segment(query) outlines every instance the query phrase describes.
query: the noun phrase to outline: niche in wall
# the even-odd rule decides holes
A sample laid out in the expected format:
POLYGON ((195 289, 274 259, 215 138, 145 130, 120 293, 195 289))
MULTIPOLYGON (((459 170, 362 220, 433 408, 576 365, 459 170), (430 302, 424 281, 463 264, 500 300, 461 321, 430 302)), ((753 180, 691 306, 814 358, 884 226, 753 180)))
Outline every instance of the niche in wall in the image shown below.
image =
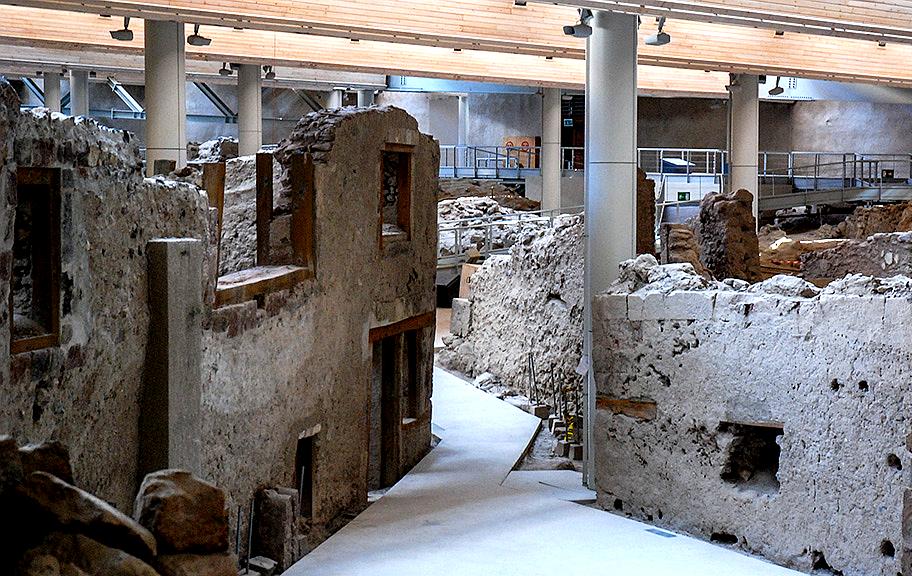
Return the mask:
POLYGON ((380 208, 381 228, 383 241, 402 239, 409 239, 411 230, 411 200, 412 178, 412 147, 408 146, 387 144, 381 152, 381 179, 380 208))
POLYGON ((17 202, 14 225, 13 257, 9 305, 12 319, 11 338, 11 353, 16 353, 56 346, 59 341, 60 273, 60 229, 61 170, 54 168, 27 168, 17 169, 17 202))
POLYGON ((720 422, 719 429, 720 434, 730 434, 732 438, 729 444, 725 461, 721 474, 721 479, 740 488, 749 489, 759 493, 770 494, 778 492, 780 484, 777 475, 779 467, 780 449, 777 439, 783 435, 783 425, 776 423, 756 423, 752 424, 731 422, 720 422))
POLYGON ((315 467, 315 449, 316 435, 299 437, 296 448, 295 463, 295 479, 299 497, 298 508, 300 516, 311 518, 313 514, 315 467))

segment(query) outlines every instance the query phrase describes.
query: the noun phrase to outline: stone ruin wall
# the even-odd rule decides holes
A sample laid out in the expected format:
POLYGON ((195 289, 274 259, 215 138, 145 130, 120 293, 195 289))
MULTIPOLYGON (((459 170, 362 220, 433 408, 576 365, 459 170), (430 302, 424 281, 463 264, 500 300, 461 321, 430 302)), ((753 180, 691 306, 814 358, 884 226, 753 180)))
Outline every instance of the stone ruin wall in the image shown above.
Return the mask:
MULTIPOLYGON (((417 131, 417 123, 402 110, 383 108, 366 113, 330 112, 306 116, 275 155, 280 164, 288 160, 291 150, 308 150, 302 143, 322 145, 315 167, 316 276, 289 290, 268 294, 260 307, 254 301, 217 308, 203 337, 203 437, 207 439, 203 467, 228 493, 230 508, 244 507, 258 486, 294 487, 295 446, 302 431, 318 429, 315 471, 322 480, 314 486, 314 524, 326 524, 345 511, 358 511, 365 505, 367 492, 366 412, 369 401, 372 350, 368 340, 368 329, 410 318, 435 310, 436 219, 435 196, 439 155, 435 141, 417 131), (379 154, 384 142, 406 140, 415 145, 413 160, 411 240, 379 247, 379 154)), ((434 329, 421 329, 419 369, 423 381, 421 418, 417 425, 403 431, 401 451, 408 468, 423 456, 430 444, 430 400, 434 329)), ((239 228, 224 228, 223 239, 239 228)), ((304 552, 316 542, 303 542, 304 552)), ((239 158, 236 165, 243 166, 247 159, 239 158)))
MULTIPOLYGON (((238 505, 245 509, 258 485, 292 486, 296 442, 300 433, 320 424, 319 480, 315 488, 316 523, 360 508, 366 499, 365 413, 371 373, 369 329, 433 311, 438 147, 403 110, 380 109, 363 116, 344 114, 326 123, 327 115, 301 122, 323 121, 322 139, 331 138, 316 165, 316 277, 289 290, 271 293, 257 306, 256 301, 212 310, 215 244, 209 233, 213 217, 204 194, 191 184, 142 177, 139 151, 130 133, 109 130, 89 121, 38 112, 20 115, 15 96, 6 84, 0 86, 0 229, 9 230, 13 221, 15 164, 63 167, 61 346, 10 356, 8 347, 0 347, 0 377, 9 391, 0 407, 0 428, 24 443, 55 439, 70 446, 75 479, 82 487, 128 512, 138 483, 139 421, 149 324, 146 242, 160 237, 190 237, 204 241, 202 321, 202 477, 226 489, 233 525, 238 505), (379 248, 377 205, 379 148, 386 138, 415 144, 411 240, 379 248)), ((417 368, 423 377, 421 418, 401 435, 403 467, 417 463, 430 445, 430 408, 433 326, 421 329, 419 340, 424 347, 417 368)), ((9 297, 12 238, 10 233, 0 235, 0 297, 9 297)), ((0 337, 9 338, 9 314, 0 306, 0 337)))
POLYGON ((903 507, 910 507, 910 421, 912 354, 912 279, 881 280, 853 275, 821 291, 798 278, 781 276, 749 287, 741 281, 710 282, 695 275, 688 265, 658 266, 642 259, 630 264, 613 291, 598 296, 594 304, 594 362, 598 395, 595 425, 595 474, 599 503, 603 508, 760 554, 775 562, 801 570, 855 576, 908 574, 912 568, 912 528, 903 507))
MULTIPOLYGON (((0 407, 0 430, 33 443, 54 438, 70 446, 74 456, 74 474, 82 486, 128 511, 138 480, 139 411, 149 319, 147 300, 146 243, 153 238, 173 236, 207 238, 206 199, 192 186, 142 178, 138 146, 130 133, 104 128, 93 121, 55 115, 40 110, 19 114, 17 100, 7 84, 0 82, 0 136, 6 156, 0 155, 0 181, 6 189, 0 207, 0 227, 10 231, 15 213, 15 189, 10 177, 17 165, 63 168, 61 211, 61 345, 10 356, 9 346, 0 346, 0 375, 6 391, 0 407)), ((3 232, 0 249, 0 299, 7 302, 12 234, 3 232)), ((9 340, 10 321, 6 307, 0 307, 0 338, 9 340)))
POLYGON ((584 224, 582 216, 565 216, 560 218, 554 228, 529 232, 511 248, 510 255, 492 257, 470 278, 472 296, 467 300, 455 299, 453 306, 453 336, 437 359, 443 366, 473 376, 486 372, 494 373, 508 386, 528 396, 528 355, 533 354, 537 374, 536 399, 550 404, 557 387, 578 388, 581 378, 575 371, 582 355, 584 224), (551 370, 554 369, 555 387, 551 387, 551 370))

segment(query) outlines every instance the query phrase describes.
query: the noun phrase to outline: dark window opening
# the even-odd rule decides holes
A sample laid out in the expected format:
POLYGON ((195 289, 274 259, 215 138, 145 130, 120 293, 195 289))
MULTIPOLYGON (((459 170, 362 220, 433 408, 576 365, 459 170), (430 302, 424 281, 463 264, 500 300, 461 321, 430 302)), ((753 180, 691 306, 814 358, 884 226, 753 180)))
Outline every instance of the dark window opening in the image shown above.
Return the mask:
POLYGON ((299 514, 304 517, 312 517, 313 511, 314 469, 314 446, 315 436, 308 436, 310 437, 299 438, 297 444, 295 462, 295 471, 296 487, 298 491, 299 499, 299 514))
POLYGON ((15 217, 10 302, 10 310, 12 319, 11 342, 11 352, 15 353, 56 346, 59 338, 60 272, 60 215, 61 173, 60 169, 40 168, 20 168, 17 172, 17 203, 15 217))
POLYGON ((408 239, 410 235, 411 208, 410 203, 412 180, 412 152, 402 150, 398 146, 391 149, 382 151, 382 174, 380 208, 382 236, 387 239, 408 239))
POLYGON ((778 492, 780 484, 777 477, 779 467, 780 447, 776 439, 784 433, 781 425, 757 425, 722 422, 719 426, 719 432, 733 435, 729 445, 727 457, 721 475, 723 480, 741 487, 763 493, 773 493, 778 492))

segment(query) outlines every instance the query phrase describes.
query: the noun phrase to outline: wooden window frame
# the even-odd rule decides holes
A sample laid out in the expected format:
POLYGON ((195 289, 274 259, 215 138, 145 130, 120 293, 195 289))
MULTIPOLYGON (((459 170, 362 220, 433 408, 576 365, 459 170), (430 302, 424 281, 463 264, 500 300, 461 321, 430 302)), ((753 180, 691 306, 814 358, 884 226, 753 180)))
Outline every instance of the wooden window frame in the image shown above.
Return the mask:
MULTIPOLYGON (((316 207, 315 174, 313 158, 309 153, 295 154, 290 157, 291 205, 290 233, 291 241, 291 260, 282 262, 271 253, 270 237, 272 224, 277 216, 274 211, 273 190, 273 155, 269 153, 256 153, 256 266, 218 277, 215 293, 215 308, 254 300, 260 300, 269 293, 287 289, 316 276, 316 229, 315 225, 316 207)), ((203 183, 212 206, 218 209, 218 257, 220 261, 220 251, 224 205, 225 162, 204 164, 203 183)))
POLYGON ((402 144, 387 143, 381 148, 380 161, 380 179, 378 212, 379 232, 379 243, 381 248, 388 242, 407 241, 411 239, 412 223, 411 197, 413 186, 414 158, 415 146, 402 144), (397 187, 399 195, 397 209, 397 221, 396 225, 402 232, 394 234, 387 234, 383 233, 384 219, 384 207, 385 197, 384 193, 386 153, 400 154, 408 160, 404 163, 406 170, 401 169, 403 164, 400 160, 400 170, 397 176, 398 180, 397 187))
POLYGON ((50 264, 48 279, 51 285, 50 296, 50 324, 48 333, 36 336, 16 338, 13 321, 14 299, 12 288, 13 276, 11 270, 9 295, 10 341, 10 351, 13 355, 58 346, 60 339, 60 282, 62 262, 61 257, 61 211, 62 189, 62 170, 58 168, 36 167, 18 167, 16 175, 17 198, 21 198, 19 188, 23 185, 48 187, 51 211, 50 218, 51 222, 49 254, 50 264))

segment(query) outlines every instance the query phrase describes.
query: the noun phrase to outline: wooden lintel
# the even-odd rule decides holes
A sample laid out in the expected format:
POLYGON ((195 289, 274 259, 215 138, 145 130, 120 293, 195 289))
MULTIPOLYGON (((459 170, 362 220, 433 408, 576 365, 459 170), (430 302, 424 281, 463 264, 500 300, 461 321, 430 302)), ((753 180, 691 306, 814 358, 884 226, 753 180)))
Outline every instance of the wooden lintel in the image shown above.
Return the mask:
POLYGON ((202 181, 204 191, 206 191, 209 202, 209 207, 217 209, 217 228, 216 232, 217 244, 217 262, 220 257, 220 250, 222 231, 224 208, 224 199, 226 175, 226 165, 224 161, 219 162, 207 163, 203 165, 202 181))
POLYGON ((253 268, 219 278, 215 303, 216 307, 240 303, 251 300, 268 293, 291 288, 298 283, 313 277, 313 272, 305 268, 294 266, 267 266, 253 268))
POLYGON ((616 414, 620 414, 641 420, 652 420, 656 418, 657 410, 657 405, 655 401, 649 400, 636 400, 615 398, 599 395, 596 399, 596 407, 600 410, 608 410, 616 414))
POLYGON ((369 341, 373 343, 398 334, 434 325, 436 321, 436 313, 433 311, 421 314, 390 324, 373 328, 369 331, 369 341))

